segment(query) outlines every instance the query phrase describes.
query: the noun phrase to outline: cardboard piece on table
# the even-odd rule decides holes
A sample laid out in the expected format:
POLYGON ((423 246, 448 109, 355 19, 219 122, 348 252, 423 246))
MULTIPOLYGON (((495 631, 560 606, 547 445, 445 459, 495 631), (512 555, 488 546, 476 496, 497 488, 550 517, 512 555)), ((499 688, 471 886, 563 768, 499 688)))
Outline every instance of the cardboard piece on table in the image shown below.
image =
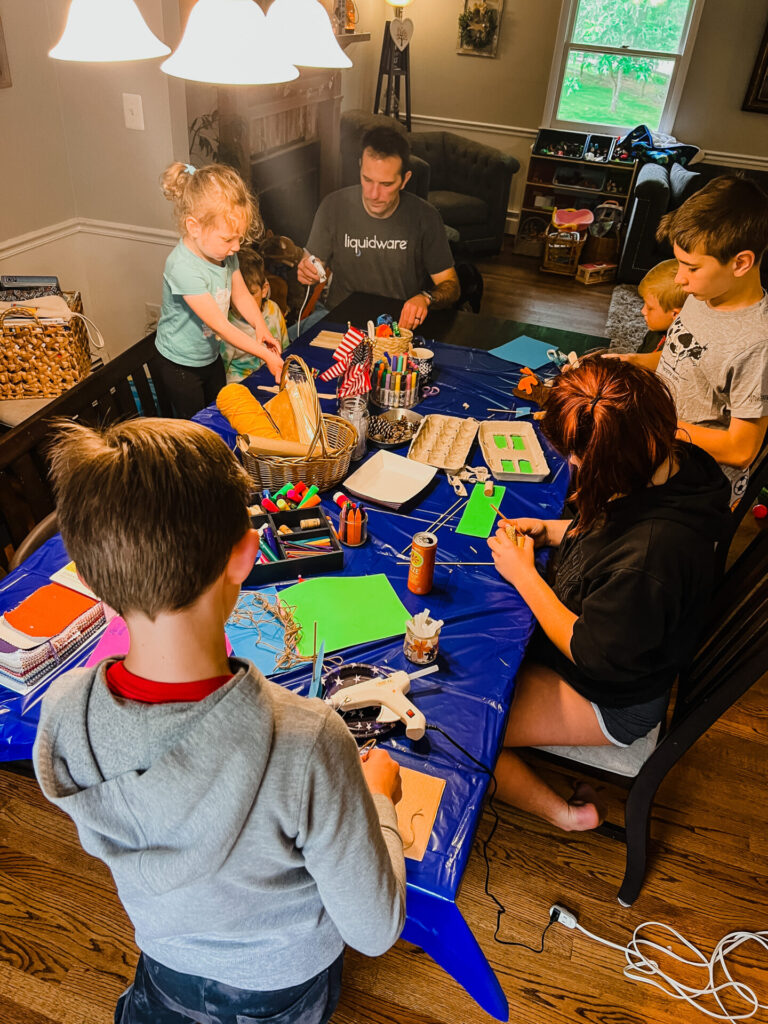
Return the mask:
POLYGON ((491 505, 499 507, 505 492, 505 487, 496 485, 492 496, 485 496, 483 484, 476 484, 460 521, 456 528, 456 533, 481 538, 488 538, 492 530, 496 515, 491 505))
POLYGON ((76 566, 74 561, 70 561, 67 565, 58 570, 50 576, 51 582, 55 582, 67 587, 95 600, 99 600, 96 594, 78 577, 76 566))
POLYGON ((396 806, 398 828, 403 839, 404 855, 407 859, 419 861, 423 859, 432 831, 446 782, 446 780, 401 766, 400 771, 402 798, 396 806))
POLYGON ((491 350, 490 353, 501 359, 529 367, 533 370, 539 369, 552 361, 547 352, 558 346, 551 343, 544 342, 526 335, 522 335, 510 341, 491 350))
POLYGON ((303 627, 297 652, 310 659, 313 655, 313 623, 317 622, 318 643, 323 642, 325 654, 348 647, 405 634, 405 623, 411 617, 384 574, 360 577, 316 577, 283 589, 280 594, 281 603, 293 609, 294 619, 303 627))
POLYGON ((345 337, 343 333, 324 330, 319 332, 313 340, 309 342, 310 347, 317 347, 331 350, 335 350, 345 337))

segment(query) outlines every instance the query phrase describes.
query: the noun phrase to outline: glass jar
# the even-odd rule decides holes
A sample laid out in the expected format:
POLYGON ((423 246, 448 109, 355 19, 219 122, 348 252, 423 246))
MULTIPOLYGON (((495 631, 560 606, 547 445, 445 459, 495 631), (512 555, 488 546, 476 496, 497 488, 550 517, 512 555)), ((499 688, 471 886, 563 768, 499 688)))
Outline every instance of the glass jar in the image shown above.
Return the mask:
POLYGON ((367 446, 367 432, 369 420, 368 401, 368 394, 338 399, 338 414, 352 424, 356 429, 358 433, 357 443, 351 457, 352 461, 357 461, 365 455, 367 446))

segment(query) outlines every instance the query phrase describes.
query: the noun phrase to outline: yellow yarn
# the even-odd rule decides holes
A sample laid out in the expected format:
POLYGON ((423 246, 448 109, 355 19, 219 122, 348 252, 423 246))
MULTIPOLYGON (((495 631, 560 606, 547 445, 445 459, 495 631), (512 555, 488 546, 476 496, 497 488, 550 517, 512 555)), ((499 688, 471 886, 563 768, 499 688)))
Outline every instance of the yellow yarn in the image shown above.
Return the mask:
POLYGON ((261 405, 245 386, 235 383, 226 385, 218 394, 216 402, 218 408, 238 434, 244 434, 266 438, 279 438, 279 433, 275 429, 261 405))

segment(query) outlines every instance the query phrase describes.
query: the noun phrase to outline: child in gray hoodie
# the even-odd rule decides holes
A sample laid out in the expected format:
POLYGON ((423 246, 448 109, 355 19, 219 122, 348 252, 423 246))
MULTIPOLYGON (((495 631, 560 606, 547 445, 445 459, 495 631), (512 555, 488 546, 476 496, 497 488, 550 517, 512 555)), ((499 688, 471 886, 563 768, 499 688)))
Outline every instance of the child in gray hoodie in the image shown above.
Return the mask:
POLYGON ((368 955, 380 955, 396 941, 405 920, 405 867, 393 801, 399 794, 399 766, 383 751, 372 751, 363 763, 341 718, 321 700, 307 700, 268 680, 250 662, 226 655, 224 625, 258 553, 258 536, 249 526, 246 508, 249 480, 224 442, 208 429, 187 421, 148 419, 123 423, 99 432, 78 424, 67 424, 53 454, 52 472, 62 537, 85 582, 126 619, 132 643, 126 657, 64 674, 43 698, 33 763, 44 795, 73 818, 85 849, 109 865, 141 951, 135 981, 117 1003, 116 1024, 171 1024, 179 1021, 325 1024, 338 1001, 344 943, 368 955))

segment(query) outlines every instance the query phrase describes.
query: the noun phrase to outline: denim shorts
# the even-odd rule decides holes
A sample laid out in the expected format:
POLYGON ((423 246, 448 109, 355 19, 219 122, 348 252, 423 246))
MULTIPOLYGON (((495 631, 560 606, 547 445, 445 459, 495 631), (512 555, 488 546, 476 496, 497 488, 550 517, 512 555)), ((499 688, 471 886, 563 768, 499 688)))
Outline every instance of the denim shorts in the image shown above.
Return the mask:
POLYGON ((201 1024, 327 1024, 335 1009, 340 994, 343 953, 326 969, 304 983, 288 988, 260 992, 231 987, 204 977, 184 974, 169 969, 142 953, 137 966, 134 982, 118 1001, 114 1018, 115 1024, 185 1024, 191 1021, 201 1024))
POLYGON ((667 692, 660 697, 642 703, 621 708, 605 707, 591 702, 601 730, 610 743, 619 747, 626 747, 636 740, 646 735, 665 717, 670 694, 667 692))

